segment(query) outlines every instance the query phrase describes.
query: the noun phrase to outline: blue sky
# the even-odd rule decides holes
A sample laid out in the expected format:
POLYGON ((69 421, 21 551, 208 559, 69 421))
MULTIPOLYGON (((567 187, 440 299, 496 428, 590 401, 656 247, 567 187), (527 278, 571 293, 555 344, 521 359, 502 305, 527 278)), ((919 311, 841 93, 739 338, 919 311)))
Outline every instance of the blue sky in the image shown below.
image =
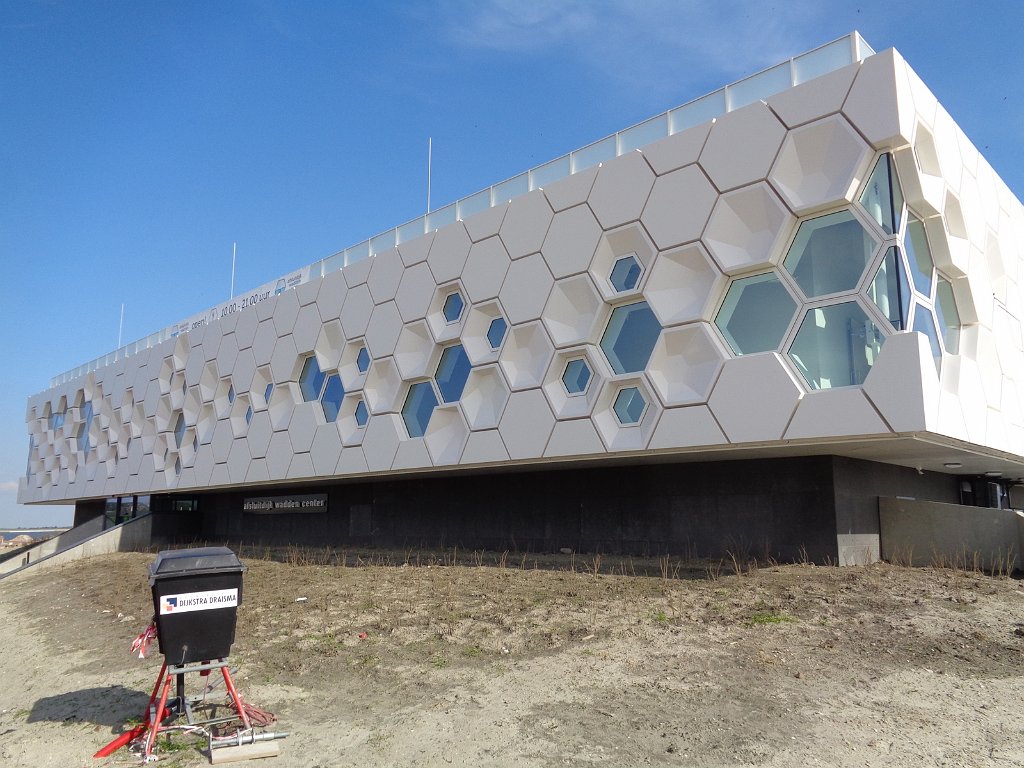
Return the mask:
POLYGON ((228 298, 232 242, 239 244, 235 288, 242 292, 419 215, 426 206, 426 139, 433 137, 432 201, 435 208, 857 28, 878 51, 894 45, 903 54, 1018 197, 1024 197, 1024 63, 1016 39, 1024 25, 1024 4, 1018 0, 881 2, 632 0, 450 0, 446 2, 84 2, 0 0, 0 270, 5 284, 0 309, 0 351, 6 364, 0 394, 0 526, 57 524, 71 520, 69 507, 19 507, 15 502, 17 478, 24 473, 28 440, 24 420, 26 398, 46 387, 51 376, 116 348, 121 302, 125 303, 123 341, 131 341, 228 298))

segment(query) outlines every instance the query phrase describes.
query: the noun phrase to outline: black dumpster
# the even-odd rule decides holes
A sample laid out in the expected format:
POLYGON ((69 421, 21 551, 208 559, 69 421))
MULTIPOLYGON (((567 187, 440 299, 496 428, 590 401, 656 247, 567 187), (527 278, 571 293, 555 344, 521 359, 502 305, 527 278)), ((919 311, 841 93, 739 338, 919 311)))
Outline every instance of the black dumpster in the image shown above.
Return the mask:
POLYGON ((246 570, 234 552, 224 546, 161 551, 150 567, 150 577, 160 649, 170 666, 224 658, 229 655, 235 632, 237 606, 242 602, 242 574, 246 570))

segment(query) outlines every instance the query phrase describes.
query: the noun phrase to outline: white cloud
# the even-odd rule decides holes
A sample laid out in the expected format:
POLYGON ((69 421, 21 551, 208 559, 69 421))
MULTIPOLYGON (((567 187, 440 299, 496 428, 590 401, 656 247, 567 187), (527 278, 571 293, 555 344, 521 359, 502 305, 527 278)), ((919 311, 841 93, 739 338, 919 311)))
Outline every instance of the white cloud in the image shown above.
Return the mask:
POLYGON ((720 85, 759 70, 827 40, 821 38, 822 9, 810 0, 791 0, 782 7, 740 0, 722 0, 712 3, 701 0, 652 0, 621 2, 612 0, 460 0, 441 6, 440 21, 445 35, 457 45, 525 54, 543 51, 572 56, 612 82, 658 91, 677 92, 692 84, 709 82, 720 85))
POLYGON ((0 492, 16 492, 18 489, 18 481, 4 481, 0 483, 0 492))

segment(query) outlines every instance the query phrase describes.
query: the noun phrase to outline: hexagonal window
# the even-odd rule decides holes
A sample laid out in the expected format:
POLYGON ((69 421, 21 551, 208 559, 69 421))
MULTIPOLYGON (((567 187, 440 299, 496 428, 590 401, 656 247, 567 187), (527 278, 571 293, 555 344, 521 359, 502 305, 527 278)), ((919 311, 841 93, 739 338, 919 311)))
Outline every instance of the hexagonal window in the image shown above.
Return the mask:
POLYGON ((369 417, 369 412, 364 400, 360 399, 357 403, 354 412, 354 418, 358 427, 362 428, 367 424, 369 417))
POLYGON ((592 377, 592 373, 585 359, 581 358, 569 360, 566 366, 561 378, 566 391, 570 395, 579 395, 585 393, 592 377))
POLYGON ((326 382, 321 399, 321 403, 324 415, 328 422, 335 422, 337 418, 345 392, 340 376, 336 372, 327 377, 326 382))
POLYGON ((773 271, 763 274, 735 280, 730 287, 715 321, 735 354, 741 355, 778 349, 797 308, 797 304, 773 271))
POLYGON ((82 410, 82 422, 78 434, 78 445, 80 450, 84 452, 88 451, 90 447, 90 439, 89 432, 93 418, 93 406, 91 401, 85 403, 82 410))
POLYGON ((175 441, 176 447, 180 448, 183 440, 186 427, 185 419, 183 415, 180 411, 175 422, 173 430, 175 437, 175 441))
POLYGON ((269 404, 274 390, 274 383, 268 383, 265 389, 264 394, 264 399, 265 403, 269 404))
POLYGON ((366 373, 369 367, 371 359, 365 345, 359 349, 356 358, 356 362, 357 370, 361 373, 366 373))
POLYGON ((456 322, 461 318, 465 303, 460 293, 457 291, 448 295, 445 299, 442 309, 442 313, 447 323, 451 324, 456 322))
POLYGON ((409 436, 414 438, 423 436, 427 428, 434 408, 439 404, 430 381, 420 381, 411 386, 401 411, 402 418, 406 426, 409 436))
POLYGON ((621 374, 641 371, 646 367, 661 330, 661 325, 645 300, 635 303, 616 307, 612 313, 600 345, 612 368, 616 373, 621 374))
POLYGON ((253 407, 250 404, 247 408, 245 415, 245 421, 247 425, 251 424, 251 421, 253 417, 254 413, 253 407))
POLYGON ((471 364, 462 345, 458 344, 443 349, 435 375, 435 379, 443 401, 447 403, 455 402, 460 399, 470 372, 471 364))
POLYGON ((932 279, 934 266, 923 222, 912 214, 908 216, 907 232, 904 241, 904 246, 907 253, 913 283, 916 290, 927 297, 931 296, 932 279))
POLYGON ((310 355, 304 362, 298 380, 299 387, 302 397, 305 402, 310 402, 318 399, 323 389, 326 376, 321 370, 315 356, 310 355))
POLYGON ((937 282, 935 310, 946 351, 952 354, 958 354, 959 348, 959 340, 961 321, 955 300, 951 283, 939 275, 937 282))
POLYGON ((496 317, 489 324, 486 336, 489 345, 492 350, 498 350, 504 340, 507 329, 507 321, 502 317, 496 317))
POLYGON ((937 370, 939 369, 942 356, 942 350, 939 341, 934 319, 931 310, 926 306, 916 302, 914 311, 913 330, 924 334, 928 339, 937 370))
POLYGON ((894 164, 890 153, 884 153, 879 158, 859 199, 860 204, 872 219, 876 221, 886 234, 891 235, 898 233, 902 216, 904 199, 894 164))
POLYGON ((179 475, 179 477, 181 473, 182 467, 180 456, 175 460, 174 469, 175 475, 179 475))
POLYGON ((227 393, 227 399, 229 404, 233 404, 235 399, 236 395, 233 384, 231 384, 227 393))
POLYGON ((816 297, 851 290, 855 288, 878 243, 849 210, 844 210, 802 222, 792 245, 784 261, 784 267, 793 275, 806 297, 816 297))
POLYGON ((789 352, 790 357, 812 389, 823 389, 862 384, 881 349, 885 335, 868 317, 857 303, 852 301, 808 310, 789 352))
POLYGON ((888 250, 866 291, 869 299, 881 310, 895 330, 905 330, 909 318, 911 291, 905 267, 899 251, 895 246, 891 246, 888 250))
POLYGON ((635 254, 631 253, 620 258, 615 261, 609 278, 610 282, 617 292, 623 292, 635 289, 639 281, 642 268, 635 254))
POLYGON ((639 424, 647 407, 646 401, 637 387, 628 387, 619 391, 613 403, 613 410, 619 423, 625 426, 639 424))

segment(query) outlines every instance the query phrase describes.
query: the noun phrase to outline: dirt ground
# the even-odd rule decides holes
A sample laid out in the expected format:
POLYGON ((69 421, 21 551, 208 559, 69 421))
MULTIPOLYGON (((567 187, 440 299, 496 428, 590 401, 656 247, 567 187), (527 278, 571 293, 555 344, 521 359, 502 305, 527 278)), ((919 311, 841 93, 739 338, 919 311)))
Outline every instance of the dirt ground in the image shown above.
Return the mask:
MULTIPOLYGON (((349 555, 347 565, 317 565, 309 554, 292 551, 280 562, 249 554, 233 655, 239 688, 248 701, 279 715, 281 756, 251 763, 266 766, 547 766, 599 764, 622 766, 1007 766, 1024 764, 1024 672, 1024 592, 1019 581, 958 570, 893 567, 834 568, 805 565, 762 567, 583 557, 542 558, 474 553, 349 555)), ((160 666, 159 653, 139 661, 128 649, 153 612, 146 575, 153 554, 133 553, 92 558, 53 570, 0 581, 0 763, 6 766, 126 766, 139 762, 127 749, 100 761, 90 756, 141 714, 160 666)), ((207 763, 198 738, 174 735, 160 762, 181 767, 207 763)))

